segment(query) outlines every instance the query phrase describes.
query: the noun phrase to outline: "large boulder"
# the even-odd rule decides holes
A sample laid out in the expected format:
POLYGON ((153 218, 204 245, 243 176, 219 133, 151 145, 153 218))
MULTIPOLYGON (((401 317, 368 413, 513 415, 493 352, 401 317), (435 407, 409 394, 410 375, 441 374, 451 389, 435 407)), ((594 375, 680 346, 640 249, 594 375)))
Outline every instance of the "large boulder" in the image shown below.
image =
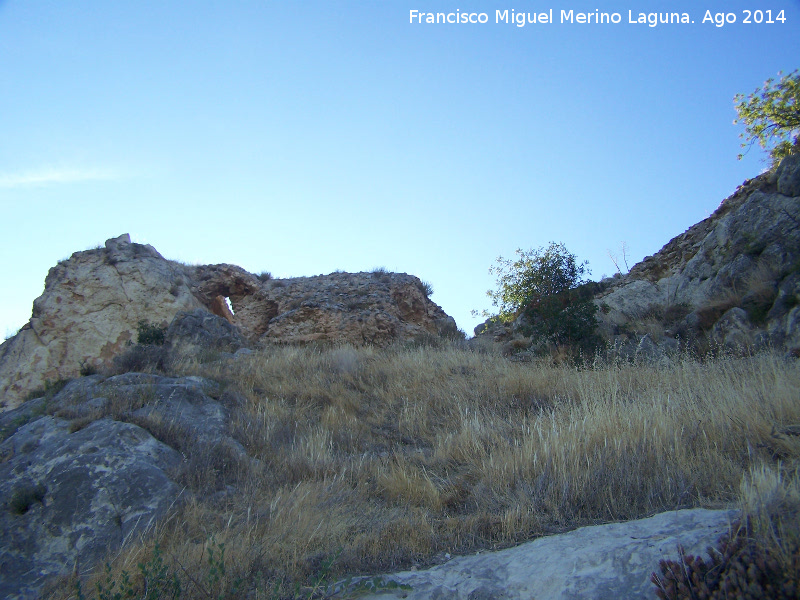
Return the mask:
POLYGON ((133 424, 101 419, 73 433, 67 420, 45 416, 21 427, 0 445, 0 498, 4 499, 0 512, 0 595, 4 598, 35 598, 47 577, 92 567, 110 551, 150 528, 179 498, 181 489, 166 473, 181 461, 181 454, 157 440, 145 430, 133 424))
POLYGON ((659 560, 677 558, 679 545, 683 546, 687 554, 702 555, 725 532, 736 515, 735 511, 719 511, 695 509, 664 513, 642 520, 581 528, 568 533, 542 538, 505 550, 455 558, 446 563, 427 570, 401 572, 385 576, 385 580, 401 584, 396 588, 388 587, 379 593, 360 596, 365 600, 387 600, 391 599, 420 600, 434 598, 445 600, 569 600, 616 600, 626 598, 655 598, 654 587, 650 580, 651 573, 658 571, 659 560))
POLYGON ((173 378, 141 373, 131 373, 110 377, 95 375, 74 380, 51 398, 34 399, 0 415, 0 433, 5 440, 0 444, 0 540, 0 598, 36 598, 48 576, 90 571, 102 559, 148 529, 183 498, 195 492, 228 495, 246 465, 257 467, 241 444, 229 434, 230 409, 221 402, 226 396, 214 382, 196 377, 173 378))
POLYGON ((192 295, 184 267, 166 260, 151 246, 131 243, 128 234, 106 241, 105 247, 76 253, 51 269, 47 276, 43 294, 34 301, 31 319, 17 334, 0 346, 0 401, 8 408, 14 407, 31 391, 44 386, 46 382, 71 378, 79 375, 81 369, 95 369, 110 365, 114 357, 124 351, 127 345, 136 341, 139 321, 166 326, 180 312, 202 307, 201 303, 192 295))

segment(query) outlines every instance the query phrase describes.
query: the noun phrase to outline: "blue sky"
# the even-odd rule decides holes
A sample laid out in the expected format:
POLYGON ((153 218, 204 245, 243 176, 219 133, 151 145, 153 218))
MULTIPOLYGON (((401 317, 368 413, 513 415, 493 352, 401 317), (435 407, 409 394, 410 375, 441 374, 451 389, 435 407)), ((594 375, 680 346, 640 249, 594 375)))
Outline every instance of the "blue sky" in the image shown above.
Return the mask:
POLYGON ((756 147, 740 162, 733 95, 754 90, 768 77, 800 67, 800 1, 780 0, 756 4, 736 0, 623 2, 615 0, 505 3, 498 1, 321 1, 136 2, 0 0, 0 333, 13 334, 27 319, 49 268, 63 258, 128 231, 135 241, 153 244, 165 257, 200 264, 227 262, 282 277, 383 268, 412 273, 432 284, 435 300, 469 333, 478 322, 469 310, 491 308, 485 292, 495 284, 487 269, 498 256, 558 241, 590 265, 593 280, 616 272, 608 252, 618 254, 625 242, 630 266, 711 213, 736 186, 764 169, 763 153, 756 147), (411 12, 485 12, 488 24, 409 24, 411 12), (538 12, 553 10, 556 23, 522 26, 495 22, 496 9, 538 12), (621 24, 559 24, 560 10, 619 12, 621 24), (630 25, 628 12, 688 12, 694 24, 630 25), (785 23, 743 24, 744 11, 760 8, 785 17, 785 23), (720 27, 702 21, 706 11, 733 13, 737 22, 720 27))

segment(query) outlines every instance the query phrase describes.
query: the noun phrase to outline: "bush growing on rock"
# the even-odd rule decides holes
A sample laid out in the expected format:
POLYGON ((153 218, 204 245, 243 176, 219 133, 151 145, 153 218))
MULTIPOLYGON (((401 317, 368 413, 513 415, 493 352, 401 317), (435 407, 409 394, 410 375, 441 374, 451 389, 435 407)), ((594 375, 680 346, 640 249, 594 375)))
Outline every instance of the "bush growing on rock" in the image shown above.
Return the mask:
POLYGON ((137 343, 144 345, 154 345, 159 346, 164 344, 165 338, 166 327, 161 326, 143 321, 139 321, 137 329, 137 343))
POLYGON ((581 352, 592 352, 600 345, 600 338, 596 335, 597 321, 595 316, 597 308, 592 301, 597 284, 584 281, 584 275, 587 271, 587 262, 579 263, 575 255, 569 252, 562 243, 551 242, 548 246, 529 251, 517 250, 518 259, 514 260, 497 258, 497 266, 490 267, 489 273, 497 275, 497 287, 495 291, 489 290, 487 294, 501 311, 495 318, 501 322, 510 322, 523 314, 526 322, 521 329, 523 333, 560 346, 570 346, 581 352))
POLYGON ((570 253, 562 243, 550 242, 549 246, 527 251, 517 250, 518 259, 514 260, 498 257, 496 266, 489 267, 489 273, 497 276, 497 291, 490 290, 486 293, 492 300, 493 305, 499 308, 498 318, 504 322, 511 322, 521 310, 545 297, 555 295, 577 287, 582 283, 587 263, 578 263, 575 255, 570 253))

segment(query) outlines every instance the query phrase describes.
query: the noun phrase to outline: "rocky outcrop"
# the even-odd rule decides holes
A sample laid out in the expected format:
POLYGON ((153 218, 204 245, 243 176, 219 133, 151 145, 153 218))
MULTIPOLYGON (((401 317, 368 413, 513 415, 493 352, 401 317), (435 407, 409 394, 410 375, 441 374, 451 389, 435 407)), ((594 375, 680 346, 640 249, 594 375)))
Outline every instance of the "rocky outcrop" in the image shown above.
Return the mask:
POLYGON ((105 419, 94 422, 82 430, 71 433, 69 422, 48 415, 22 427, 0 446, 4 461, 0 466, 0 496, 6 500, 0 511, 0 530, 3 543, 0 549, 0 596, 7 598, 35 598, 46 577, 93 566, 111 550, 150 527, 179 497, 180 487, 168 477, 167 470, 180 462, 180 455, 138 426, 105 419))
POLYGON ((130 343, 135 342, 138 321, 167 325, 180 312, 202 307, 190 289, 184 266, 166 260, 151 246, 130 243, 128 235, 106 241, 105 247, 76 253, 50 270, 45 281, 45 291, 34 302, 30 321, 13 337, 0 345, 0 401, 8 408, 16 406, 27 393, 49 382, 77 376, 83 368, 96 368, 106 365, 130 343))
POLYGON ((736 512, 695 509, 664 513, 642 520, 581 528, 568 533, 542 538, 505 550, 455 558, 446 563, 427 570, 403 572, 385 576, 385 580, 399 584, 396 588, 362 596, 366 600, 400 598, 411 600, 435 598, 450 600, 528 599, 545 600, 615 600, 625 598, 657 598, 649 574, 658 571, 660 559, 677 559, 679 543, 688 554, 701 555, 726 531, 736 512))
MULTIPOLYGON (((614 357, 662 362, 678 349, 687 348, 703 351, 717 346, 733 350, 759 349, 769 346, 800 354, 800 171, 800 156, 794 155, 785 159, 777 170, 746 182, 709 217, 668 242, 659 252, 635 265, 627 274, 604 279, 596 285, 599 327, 614 357)), ((519 329, 523 322, 519 319, 510 326, 487 322, 476 327, 476 336, 499 343, 504 352, 511 354, 537 340, 526 341, 519 329)))
MULTIPOLYGON (((171 350, 177 353, 187 355, 196 354, 201 351, 234 352, 247 346, 247 342, 238 329, 227 318, 218 316, 203 309, 195 309, 194 311, 179 313, 173 320, 165 332, 165 345, 171 350)), ((223 307, 227 308, 227 304, 223 303, 223 307)))
POLYGON ((410 275, 393 273, 335 273, 325 276, 285 279, 257 277, 232 264, 190 266, 166 260, 151 246, 132 243, 128 234, 106 241, 105 247, 76 253, 52 268, 47 276, 43 295, 35 300, 30 321, 12 338, 0 345, 0 404, 6 409, 16 407, 26 395, 48 383, 109 367, 130 344, 135 343, 140 322, 167 328, 179 314, 192 314, 173 325, 168 340, 187 351, 206 346, 212 338, 216 340, 209 349, 226 352, 250 344, 319 342, 382 345, 427 336, 453 335, 457 331, 454 320, 428 298, 421 280, 410 275), (207 319, 215 314, 232 325, 223 336, 220 323, 207 319))
POLYGON ((429 300, 419 279, 406 274, 376 272, 355 274, 335 273, 325 276, 276 280, 268 282, 267 289, 277 302, 278 314, 270 320, 266 338, 278 342, 343 341, 356 345, 369 344, 383 346, 395 340, 407 340, 427 336, 449 336, 457 333, 455 321, 429 300))
POLYGON ((97 375, 73 380, 50 399, 38 398, 0 416, 0 431, 4 440, 0 445, 0 538, 0 595, 4 598, 36 598, 48 576, 90 572, 104 556, 145 532, 182 499, 190 495, 199 471, 206 478, 198 484, 205 493, 225 494, 243 461, 251 461, 241 444, 229 435, 230 411, 225 405, 225 394, 215 401, 219 391, 214 383, 197 377, 169 378, 135 372, 107 378, 97 375))
POLYGON ((669 338, 739 349, 772 346, 789 350, 800 348, 800 331, 797 327, 800 299, 800 186, 796 185, 800 172, 800 156, 786 158, 776 171, 746 182, 709 217, 667 243, 662 250, 633 267, 627 275, 604 281, 608 289, 597 297, 602 327, 608 336, 623 335, 638 345, 643 322, 662 327, 657 331, 649 331, 660 342, 669 338))

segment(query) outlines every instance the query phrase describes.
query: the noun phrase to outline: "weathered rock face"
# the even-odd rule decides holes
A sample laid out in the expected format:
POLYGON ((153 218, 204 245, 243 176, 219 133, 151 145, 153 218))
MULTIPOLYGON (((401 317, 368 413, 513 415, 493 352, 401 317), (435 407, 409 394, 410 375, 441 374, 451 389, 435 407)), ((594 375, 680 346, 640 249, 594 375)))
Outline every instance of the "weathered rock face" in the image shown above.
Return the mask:
POLYGON ((445 600, 531 599, 544 600, 616 600, 624 598, 655 598, 655 589, 650 580, 650 573, 657 572, 660 559, 677 559, 677 545, 682 545, 688 554, 703 555, 707 560, 706 549, 728 530, 729 524, 736 516, 734 512, 696 509, 664 513, 642 520, 582 528, 565 534, 542 538, 505 550, 455 558, 447 563, 427 570, 392 574, 384 578, 412 588, 365 595, 364 600, 400 598, 415 600, 434 598, 445 600))
POLYGON ((775 173, 763 175, 744 184, 709 217, 672 240, 654 256, 646 258, 623 277, 607 280, 610 289, 598 297, 599 316, 607 333, 616 334, 630 331, 630 325, 646 319, 662 325, 662 331, 653 334, 661 340, 679 337, 685 340, 701 339, 732 348, 762 347, 768 344, 790 350, 800 347, 800 334, 796 326, 800 312, 800 299, 798 281, 800 274, 800 188, 795 184, 800 177, 800 156, 792 156, 784 160, 775 173))
POLYGON ((196 377, 171 378, 139 373, 131 373, 107 378, 97 375, 74 380, 47 402, 42 398, 28 401, 18 408, 0 415, 0 484, 0 598, 38 598, 42 585, 49 576, 90 571, 102 558, 145 531, 191 491, 184 489, 199 463, 204 466, 203 472, 213 473, 214 481, 202 481, 203 492, 224 493, 228 485, 236 482, 236 470, 241 461, 251 461, 242 445, 231 437, 228 430, 230 415, 223 403, 212 398, 218 391, 215 383, 196 377))
POLYGON ((170 324, 165 333, 165 343, 169 349, 182 354, 192 354, 204 350, 209 350, 223 352, 233 352, 248 345, 238 328, 227 319, 208 312, 203 309, 195 309, 194 311, 179 313, 170 324))
POLYGON ((68 421, 46 416, 21 428, 0 446, 0 452, 6 460, 0 466, 0 496, 6 500, 0 511, 0 530, 3 542, 0 552, 0 597, 36 597, 46 575, 60 574, 93 565, 111 549, 119 547, 123 541, 144 531, 160 517, 178 497, 181 489, 166 475, 166 470, 180 462, 180 455, 139 427, 106 419, 98 421, 75 433, 70 433, 68 421))
MULTIPOLYGON (((615 356, 661 361, 674 350, 687 346, 699 349, 720 346, 735 350, 771 346, 797 353, 800 349, 800 173, 800 156, 793 155, 785 159, 776 172, 760 176, 745 183, 710 216, 673 239, 658 252, 634 266, 627 275, 604 279, 600 284, 601 291, 596 297, 600 329, 615 356)), ((503 344, 505 348, 523 341, 518 322, 508 326, 481 324, 475 333, 503 344)))
POLYGON ((43 386, 45 382, 78 376, 82 366, 99 367, 110 362, 131 341, 135 342, 138 321, 167 325, 178 312, 202 307, 201 303, 191 294, 184 266, 165 260, 153 247, 130 243, 129 235, 106 241, 105 248, 78 252, 51 269, 46 278, 44 293, 34 301, 31 319, 17 334, 0 346, 0 401, 8 408, 16 406, 27 392, 43 386))
POLYGON ((418 278, 405 274, 376 272, 351 274, 335 273, 325 276, 268 281, 268 292, 277 302, 277 316, 270 320, 266 338, 277 342, 310 341, 344 341, 355 345, 370 344, 382 346, 396 340, 411 339, 426 335, 454 335, 457 330, 454 320, 428 299, 418 278))
POLYGON ((25 395, 48 382, 77 376, 83 368, 95 369, 109 366, 129 343, 136 342, 139 321, 166 327, 180 314, 190 313, 194 316, 175 325, 169 339, 185 350, 198 347, 229 351, 247 344, 321 342, 383 345, 427 335, 452 335, 458 330, 453 319, 427 298, 421 280, 410 275, 390 273, 336 273, 318 277, 263 280, 233 265, 187 266, 164 259, 153 247, 131 243, 128 234, 107 241, 104 248, 76 253, 50 270, 43 294, 34 303, 31 320, 12 338, 0 345, 0 405, 7 409, 18 405, 25 395), (229 330, 203 316, 217 315, 233 325, 229 330))

